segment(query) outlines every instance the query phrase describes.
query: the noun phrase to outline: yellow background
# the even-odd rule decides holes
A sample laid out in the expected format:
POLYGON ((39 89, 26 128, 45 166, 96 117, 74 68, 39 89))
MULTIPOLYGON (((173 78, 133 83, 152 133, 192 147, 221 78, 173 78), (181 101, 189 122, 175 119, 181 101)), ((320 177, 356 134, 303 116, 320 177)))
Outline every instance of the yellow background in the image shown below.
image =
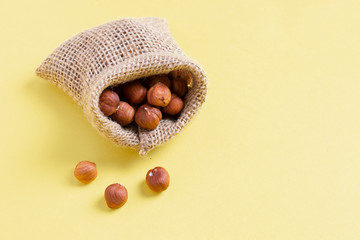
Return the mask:
POLYGON ((360 47, 360 1, 283 0, 195 1, 120 1, 74 0, 50 1, 2 1, 0 3, 0 107, 1 111, 0 126, 0 239, 262 239, 360 239, 360 47), (209 86, 207 100, 201 111, 183 131, 170 142, 153 151, 145 158, 140 158, 135 151, 118 148, 101 136, 90 126, 79 107, 64 93, 46 81, 35 76, 34 70, 59 44, 81 31, 121 17, 159 16, 167 19, 173 36, 189 56, 199 62, 208 74, 209 86), (171 175, 170 189, 158 195, 151 194, 144 185, 146 170, 159 165, 165 167, 171 175), (129 194, 128 202, 123 208, 114 211, 107 208, 103 198, 105 186, 119 181, 127 187, 129 194), (80 185, 73 176, 73 168, 81 159, 97 162, 99 177, 90 185, 80 185))

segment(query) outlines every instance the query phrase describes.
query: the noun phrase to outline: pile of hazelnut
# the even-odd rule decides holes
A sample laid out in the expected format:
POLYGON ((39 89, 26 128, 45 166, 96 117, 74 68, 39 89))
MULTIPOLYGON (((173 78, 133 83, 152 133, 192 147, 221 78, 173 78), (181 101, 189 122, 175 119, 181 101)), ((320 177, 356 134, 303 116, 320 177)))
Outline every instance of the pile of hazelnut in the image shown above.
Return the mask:
POLYGON ((152 130, 156 128, 163 116, 176 116, 180 113, 184 106, 183 99, 192 83, 192 75, 190 71, 186 70, 174 70, 167 74, 151 76, 143 79, 139 79, 116 86, 105 89, 100 96, 99 106, 104 115, 119 123, 122 127, 132 124, 136 124, 143 128, 152 130))

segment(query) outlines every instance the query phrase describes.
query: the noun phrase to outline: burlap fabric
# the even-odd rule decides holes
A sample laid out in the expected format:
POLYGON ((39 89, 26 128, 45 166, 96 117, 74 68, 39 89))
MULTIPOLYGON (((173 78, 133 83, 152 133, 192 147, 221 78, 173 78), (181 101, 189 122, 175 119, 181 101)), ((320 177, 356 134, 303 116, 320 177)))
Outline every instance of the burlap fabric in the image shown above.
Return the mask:
POLYGON ((158 18, 131 18, 129 19, 120 19, 85 31, 73 37, 62 44, 49 56, 45 60, 36 71, 37 75, 48 80, 69 94, 82 108, 87 118, 98 131, 117 145, 138 149, 140 155, 144 155, 150 150, 169 140, 181 131, 199 109, 205 99, 207 88, 207 82, 205 73, 199 65, 186 56, 172 37, 165 20, 158 18), (103 90, 110 86, 118 85, 132 80, 154 75, 167 73, 177 69, 188 69, 193 75, 193 86, 185 97, 184 108, 177 120, 162 119, 155 130, 148 130, 137 127, 123 127, 102 114, 99 108, 99 97, 103 90))

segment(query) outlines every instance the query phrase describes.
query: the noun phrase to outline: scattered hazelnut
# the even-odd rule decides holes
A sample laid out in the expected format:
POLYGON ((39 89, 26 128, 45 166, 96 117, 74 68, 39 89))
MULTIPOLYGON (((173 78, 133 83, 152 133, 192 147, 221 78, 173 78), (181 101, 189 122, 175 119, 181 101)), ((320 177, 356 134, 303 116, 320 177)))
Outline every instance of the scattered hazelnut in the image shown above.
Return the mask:
POLYGON ((135 121, 140 127, 151 130, 156 128, 160 121, 162 117, 162 114, 160 110, 155 107, 151 106, 147 104, 143 104, 145 105, 140 106, 136 112, 135 115, 135 121))
POLYGON ((154 191, 157 192, 161 192, 167 189, 169 185, 170 178, 168 173, 164 168, 160 167, 155 167, 155 168, 148 171, 146 175, 146 182, 149 188, 154 191))
POLYGON ((188 87, 186 81, 181 78, 175 78, 173 79, 172 80, 172 92, 176 93, 179 97, 183 97, 187 92, 188 91, 188 87))
POLYGON ((171 82, 169 78, 165 75, 158 75, 156 76, 155 76, 151 79, 149 83, 149 87, 151 87, 160 82, 167 86, 169 89, 171 86, 171 82))
POLYGON ((129 124, 134 121, 135 110, 132 106, 125 102, 121 101, 120 102, 117 111, 111 116, 113 120, 114 120, 120 124, 121 126, 125 126, 129 124))
POLYGON ((114 113, 115 112, 120 100, 118 95, 116 92, 109 90, 104 90, 100 96, 99 105, 101 110, 105 116, 108 116, 114 113))
POLYGON ((119 208, 124 205, 127 201, 128 197, 128 193, 126 187, 121 184, 117 183, 116 183, 109 185, 106 189, 104 195, 106 202, 109 208, 119 208))
POLYGON ((164 108, 163 107, 163 112, 168 114, 171 115, 175 115, 179 113, 183 108, 184 104, 181 98, 180 98, 175 94, 173 93, 171 96, 171 100, 169 104, 164 108))
POLYGON ((133 82, 126 83, 122 88, 122 92, 125 99, 129 104, 138 104, 142 103, 145 99, 146 97, 147 89, 138 81, 131 81, 133 82))
POLYGON ((85 183, 89 183, 93 181, 97 176, 97 173, 96 164, 92 162, 86 161, 80 161, 76 166, 74 171, 74 175, 80 182, 85 183))
POLYGON ((171 92, 169 88, 165 85, 163 83, 159 82, 149 89, 148 93, 147 94, 147 99, 148 103, 155 106, 164 107, 168 105, 171 99, 171 92))

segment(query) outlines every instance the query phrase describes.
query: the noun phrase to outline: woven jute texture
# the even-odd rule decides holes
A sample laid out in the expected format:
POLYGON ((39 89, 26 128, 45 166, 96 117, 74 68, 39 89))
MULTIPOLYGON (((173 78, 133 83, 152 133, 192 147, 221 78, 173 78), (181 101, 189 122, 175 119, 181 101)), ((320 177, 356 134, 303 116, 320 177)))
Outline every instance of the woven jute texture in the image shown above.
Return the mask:
POLYGON ((116 20, 82 32, 63 43, 50 55, 44 61, 36 71, 37 75, 50 81, 71 96, 82 108, 88 120, 99 132, 117 145, 138 149, 140 155, 144 155, 150 150, 169 140, 181 131, 199 109, 205 100, 207 89, 207 80, 203 69, 195 62, 186 56, 172 37, 165 20, 158 18, 127 18, 116 20), (133 80, 149 76, 168 73, 180 69, 187 69, 193 74, 193 85, 184 99, 184 108, 177 120, 162 119, 155 130, 148 130, 137 127, 123 127, 102 114, 99 108, 99 97, 103 90, 110 86, 115 86, 133 80))

